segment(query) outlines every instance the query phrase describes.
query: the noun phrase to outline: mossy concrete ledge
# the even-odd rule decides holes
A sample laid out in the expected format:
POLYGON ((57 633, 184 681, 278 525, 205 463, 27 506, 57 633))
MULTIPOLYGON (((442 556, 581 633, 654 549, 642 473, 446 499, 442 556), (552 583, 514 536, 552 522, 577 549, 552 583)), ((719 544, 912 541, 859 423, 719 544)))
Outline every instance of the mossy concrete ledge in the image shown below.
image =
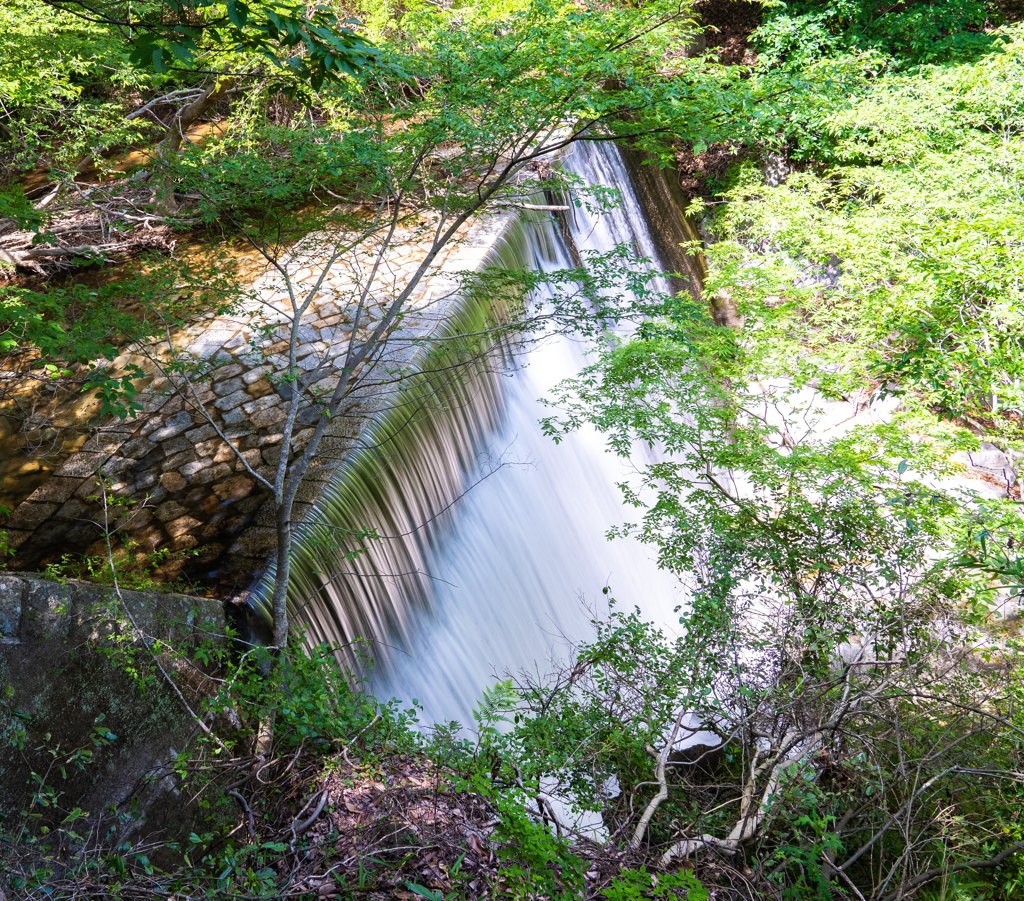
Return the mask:
MULTIPOLYGON (((189 595, 126 590, 117 595, 111 587, 78 582, 54 582, 29 574, 0 574, 0 813, 17 814, 31 800, 34 773, 45 772, 55 754, 63 758, 84 747, 95 756, 83 769, 71 768, 61 786, 60 807, 98 811, 139 801, 150 827, 157 807, 172 809, 178 805, 153 805, 154 798, 176 792, 173 780, 165 778, 177 751, 188 745, 197 727, 181 700, 149 662, 155 654, 193 705, 208 687, 200 670, 181 664, 173 651, 187 653, 203 644, 224 644, 228 624, 223 602, 189 595), (116 738, 96 744, 97 725, 116 738), (155 673, 157 677, 141 678, 143 672, 155 673)), ((137 809, 128 818, 137 822, 137 809)))

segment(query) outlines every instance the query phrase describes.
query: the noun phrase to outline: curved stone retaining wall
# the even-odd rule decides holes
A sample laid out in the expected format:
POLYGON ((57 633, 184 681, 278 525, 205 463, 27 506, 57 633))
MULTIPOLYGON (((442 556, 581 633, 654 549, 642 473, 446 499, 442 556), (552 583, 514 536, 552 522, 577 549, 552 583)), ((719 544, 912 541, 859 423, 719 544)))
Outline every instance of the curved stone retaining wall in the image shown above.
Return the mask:
MULTIPOLYGON (((162 580, 182 577, 223 597, 244 591, 267 564, 275 546, 271 512, 264 492, 218 433, 218 429, 235 444, 247 464, 264 477, 272 472, 280 454, 281 428, 294 385, 280 375, 286 370, 289 329, 286 283, 273 271, 255 284, 243 304, 232 312, 199 318, 165 344, 132 349, 115 362, 136 363, 152 374, 141 393, 142 412, 133 419, 104 423, 1 524, 15 553, 10 568, 35 571, 65 556, 104 555, 103 524, 106 519, 97 478, 103 478, 120 505, 111 518, 141 564, 162 580), (183 390, 181 380, 162 369, 171 359, 200 361, 206 371, 195 379, 195 391, 183 390)), ((378 393, 413 356, 416 346, 443 322, 455 284, 451 273, 476 268, 501 230, 501 216, 476 224, 451 245, 419 287, 390 343, 372 362, 323 445, 323 453, 309 473, 296 509, 296 520, 302 518, 352 444, 378 393)), ((298 358, 302 387, 308 393, 333 390, 338 363, 352 341, 365 340, 381 311, 419 264, 424 252, 424 234, 412 226, 385 256, 367 309, 357 328, 352 327, 353 313, 376 249, 371 243, 333 264, 312 304, 300 320, 298 358)), ((330 241, 317 234, 293 249, 286 263, 295 292, 304 292, 317 282, 330 241)), ((301 415, 291 450, 302 450, 312 431, 312 406, 301 415)))

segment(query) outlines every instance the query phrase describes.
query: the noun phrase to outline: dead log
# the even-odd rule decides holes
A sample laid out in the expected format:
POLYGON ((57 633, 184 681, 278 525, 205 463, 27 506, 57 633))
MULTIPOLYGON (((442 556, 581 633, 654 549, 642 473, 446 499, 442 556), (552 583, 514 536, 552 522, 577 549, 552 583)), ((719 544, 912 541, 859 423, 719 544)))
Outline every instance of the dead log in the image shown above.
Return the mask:
POLYGON ((74 268, 88 261, 96 260, 107 263, 151 249, 172 250, 174 245, 162 233, 150 231, 123 241, 71 246, 42 246, 18 248, 0 247, 0 269, 5 267, 16 270, 28 271, 38 274, 46 274, 57 270, 74 268))

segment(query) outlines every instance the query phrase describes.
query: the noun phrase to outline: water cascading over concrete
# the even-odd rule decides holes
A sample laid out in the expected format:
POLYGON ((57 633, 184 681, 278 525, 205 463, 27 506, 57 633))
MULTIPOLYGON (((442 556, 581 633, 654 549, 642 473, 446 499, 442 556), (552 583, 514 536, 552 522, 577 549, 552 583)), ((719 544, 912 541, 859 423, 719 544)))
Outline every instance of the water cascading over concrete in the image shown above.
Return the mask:
MULTIPOLYGON (((369 684, 378 695, 418 700, 428 721, 467 720, 481 689, 510 670, 545 668, 548 659, 564 657, 568 643, 588 638, 591 618, 607 613, 606 585, 623 608, 638 606, 650 618, 671 625, 682 598, 673 580, 657 568, 649 550, 632 541, 606 539, 606 530, 630 518, 615 484, 627 477, 628 463, 607 454, 597 433, 577 432, 557 445, 543 434, 538 421, 551 412, 540 400, 561 380, 575 375, 585 363, 582 346, 563 336, 552 336, 518 353, 498 343, 485 352, 463 341, 436 341, 419 378, 410 382, 366 428, 361 446, 340 470, 301 532, 290 593, 293 621, 305 630, 307 641, 342 645, 342 663, 352 664, 360 639, 375 662, 369 684), (454 364, 469 354, 474 362, 453 378, 454 364)), ((564 229, 551 214, 528 213, 510 225, 493 255, 491 266, 552 271, 573 267, 585 251, 607 252, 625 243, 666 269, 620 153, 612 144, 587 142, 574 147, 561 164, 588 184, 616 188, 623 198, 616 209, 600 214, 574 208, 564 229)), ((468 296, 449 324, 449 337, 479 333, 485 323, 498 321, 518 298, 468 296)), ((531 296, 527 303, 545 305, 546 296, 531 296)), ((256 592, 269 594, 269 575, 256 592)))

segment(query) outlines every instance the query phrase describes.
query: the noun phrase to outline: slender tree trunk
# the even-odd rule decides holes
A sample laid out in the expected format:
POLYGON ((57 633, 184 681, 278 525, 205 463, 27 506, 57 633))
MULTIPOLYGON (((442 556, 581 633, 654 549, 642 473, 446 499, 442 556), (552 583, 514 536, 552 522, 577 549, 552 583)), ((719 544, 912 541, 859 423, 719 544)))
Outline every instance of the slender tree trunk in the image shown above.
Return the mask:
POLYGON ((174 196, 174 186, 166 169, 166 163, 175 157, 185 139, 187 131, 194 123, 208 114, 230 91, 234 85, 234 78, 221 77, 212 82, 198 98, 181 108, 173 117, 166 133, 157 146, 156 151, 157 170, 154 174, 155 182, 153 201, 166 212, 175 212, 177 205, 174 196))
POLYGON ((290 574, 292 531, 290 519, 290 510, 281 510, 278 515, 277 530, 277 563, 272 601, 273 623, 273 644, 279 652, 287 646, 289 633, 289 622, 287 606, 287 592, 290 574))
MULTIPOLYGON (((291 504, 286 502, 278 508, 276 528, 277 536, 277 561, 272 601, 273 633, 272 637, 273 649, 264 674, 270 686, 270 697, 276 699, 279 677, 286 662, 284 657, 289 635, 289 623, 287 605, 287 594, 290 572, 292 533, 291 524, 291 504)), ((276 721, 276 702, 268 704, 262 713, 254 746, 256 770, 270 758, 273 744, 276 721)))

